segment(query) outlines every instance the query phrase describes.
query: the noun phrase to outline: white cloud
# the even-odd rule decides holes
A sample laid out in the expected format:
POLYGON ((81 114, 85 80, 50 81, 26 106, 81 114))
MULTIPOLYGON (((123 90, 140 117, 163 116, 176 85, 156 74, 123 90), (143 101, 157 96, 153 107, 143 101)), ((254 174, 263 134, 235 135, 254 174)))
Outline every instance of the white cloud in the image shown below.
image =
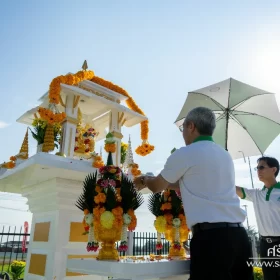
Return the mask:
POLYGON ((9 126, 9 124, 2 121, 0 121, 0 128, 4 128, 8 126, 9 126))

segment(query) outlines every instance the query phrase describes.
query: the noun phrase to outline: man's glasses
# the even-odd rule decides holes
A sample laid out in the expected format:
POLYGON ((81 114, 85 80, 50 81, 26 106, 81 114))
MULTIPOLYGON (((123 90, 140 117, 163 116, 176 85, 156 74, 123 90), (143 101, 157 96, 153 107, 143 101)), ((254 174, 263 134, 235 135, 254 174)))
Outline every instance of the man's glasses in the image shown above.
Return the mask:
POLYGON ((183 125, 180 125, 179 128, 180 131, 183 132, 183 125))
POLYGON ((265 166, 258 166, 254 168, 256 170, 254 171, 261 170, 262 170, 266 168, 265 166))

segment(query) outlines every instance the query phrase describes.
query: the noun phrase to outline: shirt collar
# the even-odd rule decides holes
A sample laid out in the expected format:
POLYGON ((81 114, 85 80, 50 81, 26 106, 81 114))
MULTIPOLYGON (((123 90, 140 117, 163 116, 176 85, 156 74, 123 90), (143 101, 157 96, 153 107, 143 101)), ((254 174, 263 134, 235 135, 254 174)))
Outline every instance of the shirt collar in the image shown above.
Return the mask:
MULTIPOLYGON (((269 188, 267 189, 274 189, 272 188, 280 189, 280 182, 277 182, 277 183, 269 188)), ((265 190, 266 189, 266 185, 265 187, 264 185, 262 190, 265 190)))
POLYGON ((211 137, 213 136, 205 136, 201 135, 197 137, 193 142, 194 143, 200 141, 210 141, 214 142, 213 138, 211 137))
POLYGON ((269 201, 270 199, 270 195, 273 189, 280 189, 280 182, 277 182, 277 183, 269 188, 267 188, 264 186, 262 190, 268 189, 267 193, 266 194, 266 201, 269 201))

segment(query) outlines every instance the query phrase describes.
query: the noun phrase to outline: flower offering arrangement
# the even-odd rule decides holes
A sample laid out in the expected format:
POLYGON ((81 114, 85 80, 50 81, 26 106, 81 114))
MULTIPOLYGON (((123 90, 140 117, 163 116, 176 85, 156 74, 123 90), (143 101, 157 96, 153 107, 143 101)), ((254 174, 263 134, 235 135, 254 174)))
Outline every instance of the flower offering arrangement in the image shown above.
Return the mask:
POLYGON ((84 219, 83 223, 85 228, 85 234, 88 234, 88 240, 87 251, 97 251, 99 247, 99 242, 102 242, 102 247, 99 252, 97 259, 102 260, 120 260, 114 243, 120 240, 119 251, 126 251, 128 247, 127 244, 127 231, 134 231, 137 224, 137 219, 134 211, 142 204, 144 200, 142 194, 136 191, 134 187, 133 182, 129 180, 119 167, 113 165, 111 152, 109 152, 106 166, 100 167, 98 176, 97 173, 88 175, 84 182, 83 192, 77 202, 76 206, 84 212, 84 219))
POLYGON ((93 160, 92 165, 94 168, 98 168, 98 169, 102 167, 103 165, 104 167, 104 163, 101 156, 98 153, 94 152, 93 151, 92 156, 93 160))
POLYGON ((34 129, 35 130, 30 130, 34 139, 37 141, 37 145, 43 145, 42 151, 45 152, 53 151, 55 147, 58 148, 60 143, 61 133, 61 125, 60 123, 63 118, 59 118, 53 117, 50 121, 49 116, 47 118, 46 116, 48 113, 44 110, 43 109, 39 109, 40 117, 38 117, 36 113, 32 125, 34 129))
POLYGON ((171 242, 169 253, 170 257, 180 257, 185 256, 185 251, 183 247, 182 248, 182 243, 188 239, 189 230, 186 223, 186 218, 184 212, 182 201, 179 194, 176 191, 167 189, 161 193, 157 193, 149 195, 148 204, 148 208, 153 215, 155 215, 156 219, 154 223, 155 228, 157 231, 157 240, 156 249, 158 250, 162 249, 161 235, 164 234, 166 239, 171 242))

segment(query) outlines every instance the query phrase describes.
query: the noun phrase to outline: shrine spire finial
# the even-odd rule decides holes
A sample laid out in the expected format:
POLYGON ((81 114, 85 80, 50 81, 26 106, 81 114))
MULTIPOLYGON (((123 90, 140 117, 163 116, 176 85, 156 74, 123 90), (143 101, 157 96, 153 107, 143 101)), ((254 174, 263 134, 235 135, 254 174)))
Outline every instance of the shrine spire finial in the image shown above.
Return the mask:
POLYGON ((85 60, 82 66, 82 69, 85 71, 88 69, 87 60, 85 60))
POLYGON ((125 159, 124 166, 124 167, 129 168, 130 165, 134 164, 134 162, 132 148, 130 135, 129 134, 128 146, 125 159))

